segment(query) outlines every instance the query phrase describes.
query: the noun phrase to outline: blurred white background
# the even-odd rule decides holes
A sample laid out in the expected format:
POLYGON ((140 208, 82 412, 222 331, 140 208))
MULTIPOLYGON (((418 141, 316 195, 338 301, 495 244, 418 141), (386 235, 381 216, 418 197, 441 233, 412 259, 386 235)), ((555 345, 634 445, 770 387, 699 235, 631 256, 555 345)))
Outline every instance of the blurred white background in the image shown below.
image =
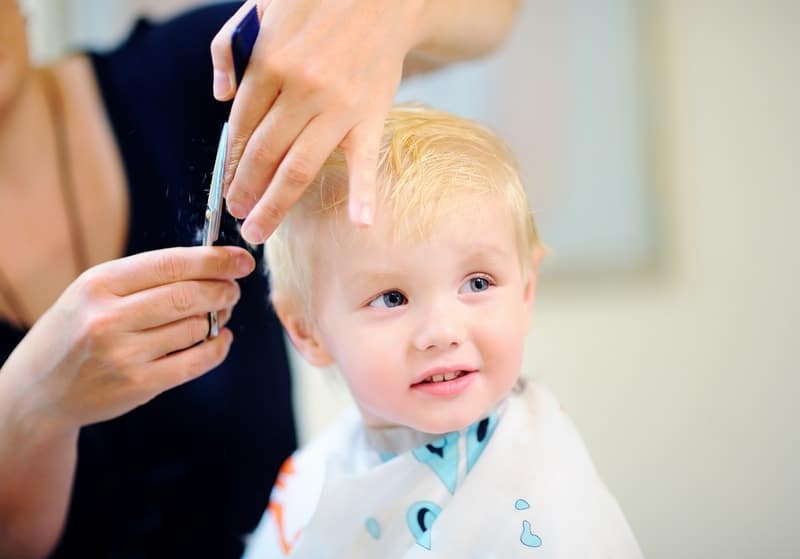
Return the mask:
MULTIPOLYGON (((469 94, 452 96, 453 109, 488 121, 512 142, 525 170, 544 235, 557 256, 542 277, 526 359, 526 374, 551 385, 582 432, 603 478, 621 503, 648 558, 788 558, 800 557, 794 526, 800 517, 800 411, 800 249, 798 162, 800 156, 800 2, 793 0, 600 0, 529 0, 510 43, 490 62, 450 71, 451 90, 469 94)), ((142 8, 160 15, 191 2, 124 2, 31 0, 31 23, 38 57, 56 53, 69 38, 105 46, 125 32, 131 14, 142 8)), ((316 432, 348 403, 346 391, 333 372, 312 370, 296 362, 297 407, 303 439, 316 432)), ((411 95, 429 86, 412 83, 403 90, 411 95)))

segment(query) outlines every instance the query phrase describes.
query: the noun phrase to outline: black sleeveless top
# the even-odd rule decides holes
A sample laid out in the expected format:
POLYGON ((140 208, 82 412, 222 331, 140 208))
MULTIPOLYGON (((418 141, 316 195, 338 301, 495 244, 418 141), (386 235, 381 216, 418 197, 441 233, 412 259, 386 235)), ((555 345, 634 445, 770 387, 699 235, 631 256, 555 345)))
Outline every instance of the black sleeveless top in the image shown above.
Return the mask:
MULTIPOLYGON (((241 281, 242 295, 229 324, 235 339, 225 363, 201 378, 165 393, 120 418, 82 428, 79 439, 77 472, 65 532, 53 557, 100 558, 213 558, 240 557, 244 535, 253 530, 266 506, 270 490, 282 460, 296 447, 288 365, 281 328, 267 302, 267 286, 259 249, 257 271, 241 281)), ((213 100, 209 41, 238 6, 227 4, 198 10, 163 24, 138 23, 127 42, 113 52, 91 55, 96 77, 123 160, 129 186, 130 212, 127 253, 198 244, 219 132, 231 106, 213 100)), ((4 362, 25 333, 0 321, 0 362, 4 362)), ((220 244, 242 244, 233 219, 226 215, 221 226, 220 244)))

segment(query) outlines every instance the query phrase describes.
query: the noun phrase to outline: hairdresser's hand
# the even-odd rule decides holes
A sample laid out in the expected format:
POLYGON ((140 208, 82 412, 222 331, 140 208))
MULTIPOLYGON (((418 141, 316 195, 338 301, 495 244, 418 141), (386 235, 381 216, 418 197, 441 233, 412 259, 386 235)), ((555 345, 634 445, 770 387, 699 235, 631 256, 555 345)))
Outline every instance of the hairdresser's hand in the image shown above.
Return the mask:
MULTIPOLYGON (((356 224, 371 224, 374 210, 376 163, 384 122, 402 76, 404 58, 417 41, 424 1, 420 0, 258 0, 261 27, 249 64, 235 99, 230 116, 230 140, 226 175, 228 211, 238 218, 246 217, 241 234, 252 243, 263 242, 307 187, 331 152, 340 145, 344 152, 349 171, 350 217, 356 224)), ((231 31, 255 2, 246 2, 218 33, 211 46, 215 74, 214 95, 222 101, 233 97, 236 89, 230 46, 231 31)))
POLYGON ((0 371, 0 395, 6 404, 1 409, 13 408, 15 419, 23 418, 28 425, 42 419, 64 433, 85 425, 116 417, 144 403, 166 390, 203 374, 223 361, 233 340, 230 330, 222 329, 218 337, 205 341, 208 331, 207 313, 212 310, 220 311, 221 324, 229 320, 231 307, 239 300, 240 290, 235 280, 248 274, 254 267, 254 260, 245 250, 232 247, 194 247, 164 249, 108 262, 91 268, 74 281, 51 308, 43 315, 11 355, 0 371))

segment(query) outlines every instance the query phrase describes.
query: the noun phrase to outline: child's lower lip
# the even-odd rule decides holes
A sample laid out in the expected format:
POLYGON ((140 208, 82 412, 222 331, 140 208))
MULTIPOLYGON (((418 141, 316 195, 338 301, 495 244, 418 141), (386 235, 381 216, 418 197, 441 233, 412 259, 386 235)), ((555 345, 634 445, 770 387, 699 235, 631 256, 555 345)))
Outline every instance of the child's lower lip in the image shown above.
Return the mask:
POLYGON ((451 380, 438 382, 423 382, 412 385, 411 388, 434 396, 454 396, 464 392, 476 375, 476 372, 469 372, 451 380))

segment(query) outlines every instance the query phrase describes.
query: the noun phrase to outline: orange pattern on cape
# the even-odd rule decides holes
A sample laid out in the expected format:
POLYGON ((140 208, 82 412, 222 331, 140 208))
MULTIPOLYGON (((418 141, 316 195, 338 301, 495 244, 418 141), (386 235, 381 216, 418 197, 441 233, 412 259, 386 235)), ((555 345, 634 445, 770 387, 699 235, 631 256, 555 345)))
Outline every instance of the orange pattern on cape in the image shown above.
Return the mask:
MULTIPOLYGON (((300 534, 300 530, 297 531, 292 538, 288 537, 284 523, 283 504, 274 500, 270 500, 267 508, 276 525, 282 552, 285 556, 291 552, 300 534)), ((291 456, 285 460, 280 469, 275 485, 277 488, 286 489, 287 478, 294 474, 296 470, 291 456)))

